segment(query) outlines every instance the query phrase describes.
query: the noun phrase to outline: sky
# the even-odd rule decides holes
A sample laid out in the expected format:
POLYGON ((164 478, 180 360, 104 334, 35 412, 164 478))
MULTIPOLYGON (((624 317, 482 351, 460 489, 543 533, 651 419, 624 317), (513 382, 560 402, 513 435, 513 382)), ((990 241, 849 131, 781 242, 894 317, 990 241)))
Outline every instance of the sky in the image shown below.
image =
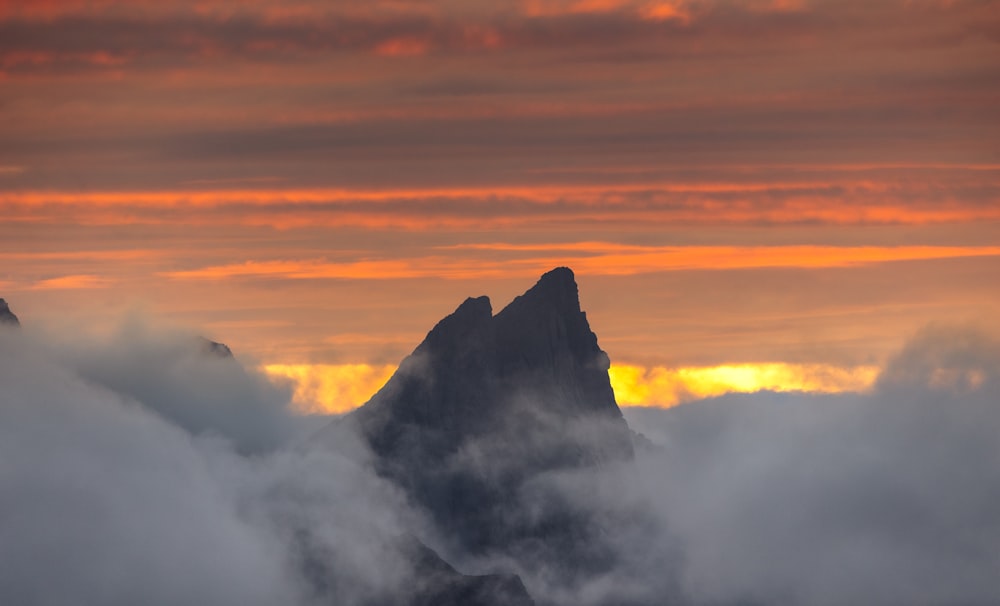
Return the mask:
POLYGON ((666 406, 708 395, 761 388, 835 392, 866 389, 895 350, 928 325, 959 324, 1000 332, 1000 3, 993 1, 600 0, 295 2, 0 0, 0 292, 28 329, 114 331, 125 316, 146 315, 189 327, 229 345, 240 359, 300 382, 300 409, 332 412, 361 404, 435 323, 468 296, 489 295, 497 311, 553 266, 573 267, 591 325, 609 356, 619 403, 666 406))

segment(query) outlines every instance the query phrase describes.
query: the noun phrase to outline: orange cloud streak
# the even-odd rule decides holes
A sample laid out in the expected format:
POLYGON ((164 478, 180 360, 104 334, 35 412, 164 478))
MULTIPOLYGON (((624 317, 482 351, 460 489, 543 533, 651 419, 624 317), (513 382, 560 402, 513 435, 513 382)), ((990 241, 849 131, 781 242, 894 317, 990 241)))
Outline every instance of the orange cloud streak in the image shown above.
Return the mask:
POLYGON ((257 261, 212 266, 191 270, 164 272, 165 276, 176 279, 278 278, 285 279, 387 279, 432 277, 450 279, 491 278, 531 276, 554 266, 569 265, 582 275, 629 275, 667 271, 790 267, 799 268, 844 267, 887 262, 986 256, 1000 256, 1000 247, 949 247, 927 246, 887 247, 770 246, 752 247, 715 246, 665 247, 645 247, 600 243, 577 243, 566 245, 469 245, 465 247, 485 250, 542 252, 565 251, 573 254, 502 260, 488 259, 451 258, 440 256, 398 259, 331 262, 321 259, 257 261))
POLYGON ((110 285, 110 280, 101 276, 86 274, 79 275, 70 275, 47 279, 42 280, 35 283, 30 287, 30 290, 55 290, 64 289, 68 290, 83 289, 102 288, 110 285))
POLYGON ((945 195, 925 185, 863 181, 831 182, 709 183, 654 183, 618 185, 428 189, 422 190, 213 190, 153 192, 0 192, 0 210, 9 221, 40 222, 66 220, 87 224, 168 224, 269 226, 288 229, 314 226, 411 229, 415 230, 502 227, 547 223, 572 224, 617 223, 648 224, 665 221, 690 224, 785 224, 818 223, 834 225, 882 224, 915 225, 1000 220, 1000 205, 962 200, 960 194, 945 195))
POLYGON ((418 38, 407 38, 395 38, 387 40, 377 45, 374 50, 375 54, 390 57, 400 57, 419 56, 427 54, 430 49, 430 44, 427 40, 423 40, 418 38))

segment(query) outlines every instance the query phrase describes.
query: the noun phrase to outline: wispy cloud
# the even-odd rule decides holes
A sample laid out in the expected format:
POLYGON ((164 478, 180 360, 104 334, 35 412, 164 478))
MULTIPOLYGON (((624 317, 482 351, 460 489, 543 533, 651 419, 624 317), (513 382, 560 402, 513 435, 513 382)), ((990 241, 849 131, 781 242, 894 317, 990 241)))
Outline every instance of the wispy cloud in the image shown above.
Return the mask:
POLYGON ((261 225, 290 229, 320 226, 377 229, 449 230, 490 227, 543 226, 558 228, 614 224, 641 228, 655 222, 698 225, 920 225, 999 220, 1000 206, 991 202, 1000 192, 1000 184, 994 167, 951 168, 967 175, 957 184, 951 176, 917 181, 895 176, 775 182, 685 182, 502 187, 363 190, 329 189, 261 189, 137 192, 0 192, 0 207, 9 219, 35 222, 71 219, 88 224, 224 224, 261 225))
POLYGON ((65 290, 88 289, 105 288, 111 285, 113 281, 106 277, 88 274, 82 274, 78 275, 71 275, 61 276, 40 280, 27 287, 31 290, 65 290))
POLYGON ((463 245, 457 248, 497 252, 544 253, 526 258, 487 258, 432 256, 392 259, 331 262, 320 259, 250 261, 162 273, 165 277, 184 280, 243 278, 284 279, 362 279, 379 280, 409 278, 471 279, 533 276, 554 266, 571 265, 582 275, 626 275, 670 271, 772 268, 780 267, 803 268, 845 267, 889 262, 966 257, 1000 257, 1000 247, 952 247, 918 246, 885 247, 773 246, 740 247, 724 246, 689 246, 645 247, 597 242, 589 243, 533 245, 491 244, 463 245))

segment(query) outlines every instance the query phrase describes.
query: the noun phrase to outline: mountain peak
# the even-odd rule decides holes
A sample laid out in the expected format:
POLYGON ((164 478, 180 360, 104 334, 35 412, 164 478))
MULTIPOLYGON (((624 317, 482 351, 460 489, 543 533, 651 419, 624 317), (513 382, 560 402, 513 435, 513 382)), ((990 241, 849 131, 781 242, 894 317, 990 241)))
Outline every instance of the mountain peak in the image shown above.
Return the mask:
POLYGON ((204 337, 198 337, 198 341, 202 352, 208 355, 223 359, 230 359, 234 358, 231 350, 226 344, 214 341, 204 337))
MULTIPOLYGON (((609 361, 580 307, 578 289, 572 269, 558 267, 542 275, 536 284, 493 317, 489 297, 468 297, 456 310, 438 322, 382 389, 356 413, 373 443, 385 456, 397 451, 404 433, 418 431, 422 434, 403 441, 407 444, 427 442, 429 434, 435 436, 435 452, 453 451, 461 448, 463 442, 508 425, 511 417, 544 417, 546 422, 575 421, 575 417, 595 414, 625 429, 608 376, 609 361), (387 428, 405 422, 407 427, 387 428)), ((623 446, 621 450, 630 456, 632 449, 623 446)))
POLYGON ((467 357, 471 349, 480 349, 486 340, 491 338, 492 307, 488 297, 483 296, 474 298, 468 298, 453 312, 438 322, 414 352, 420 356, 437 358, 440 362, 452 365, 461 364, 460 358, 467 357))
POLYGON ((535 287, 542 286, 546 288, 556 289, 557 288, 570 289, 576 294, 577 288, 574 272, 569 267, 561 266, 553 269, 542 275, 535 287))
POLYGON ((451 340, 481 328, 484 324, 488 323, 492 317, 492 307, 489 298, 484 296, 474 298, 470 296, 450 314, 438 322, 428 334, 421 348, 445 339, 451 340))
POLYGON ((578 288, 573 271, 566 267, 558 267, 542 275, 535 285, 523 294, 517 297, 503 310, 498 315, 519 313, 517 311, 526 309, 527 313, 535 314, 543 308, 547 308, 559 313, 580 313, 580 308, 578 288))
POLYGON ((0 298, 0 325, 20 326, 20 323, 16 315, 11 311, 7 302, 2 298, 0 298))
POLYGON ((609 362, 580 307, 577 286, 572 270, 561 266, 543 275, 534 286, 493 317, 488 297, 467 298, 454 312, 440 321, 374 397, 348 417, 371 447, 378 472, 399 484, 415 502, 423 505, 463 552, 520 554, 543 538, 557 551, 564 545, 585 541, 587 530, 560 519, 525 519, 517 495, 539 474, 627 460, 633 456, 631 433, 617 405, 608 375, 609 362))

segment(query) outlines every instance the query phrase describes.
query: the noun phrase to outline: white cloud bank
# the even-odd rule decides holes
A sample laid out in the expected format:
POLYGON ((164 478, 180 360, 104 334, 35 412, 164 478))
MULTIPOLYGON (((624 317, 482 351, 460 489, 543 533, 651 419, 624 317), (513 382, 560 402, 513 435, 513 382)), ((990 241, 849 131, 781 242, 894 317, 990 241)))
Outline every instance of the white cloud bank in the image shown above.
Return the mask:
MULTIPOLYGON (((207 357, 185 336, 132 327, 107 340, 60 346, 18 330, 0 330, 0 603, 41 605, 312 604, 362 604, 404 596, 413 573, 397 545, 402 535, 430 532, 395 489, 373 475, 358 457, 308 450, 292 440, 302 428, 286 409, 290 393, 230 360, 207 357)), ((1000 600, 1000 343, 974 330, 931 329, 922 333, 890 362, 870 394, 831 396, 763 393, 722 397, 665 410, 627 409, 629 422, 659 445, 639 451, 635 465, 540 477, 532 486, 546 503, 566 503, 595 512, 608 548, 620 553, 618 569, 570 587, 555 585, 544 569, 519 571, 539 603, 584 604, 611 603, 782 604, 806 606, 992 604, 1000 600)), ((469 572, 498 563, 468 560, 454 563, 469 572)))
POLYGON ((281 448, 280 436, 288 437, 287 392, 242 369, 235 361, 204 355, 197 340, 157 331, 125 331, 109 341, 91 343, 90 348, 43 345, 16 330, 4 330, 0 340, 0 603, 30 605, 239 605, 310 604, 323 598, 333 584, 345 605, 398 591, 410 570, 392 546, 403 531, 399 517, 405 510, 396 492, 352 460, 340 455, 281 448), (318 553, 331 566, 320 581, 302 572, 318 553), (239 455, 236 448, 255 452, 266 445, 268 454, 239 455))

